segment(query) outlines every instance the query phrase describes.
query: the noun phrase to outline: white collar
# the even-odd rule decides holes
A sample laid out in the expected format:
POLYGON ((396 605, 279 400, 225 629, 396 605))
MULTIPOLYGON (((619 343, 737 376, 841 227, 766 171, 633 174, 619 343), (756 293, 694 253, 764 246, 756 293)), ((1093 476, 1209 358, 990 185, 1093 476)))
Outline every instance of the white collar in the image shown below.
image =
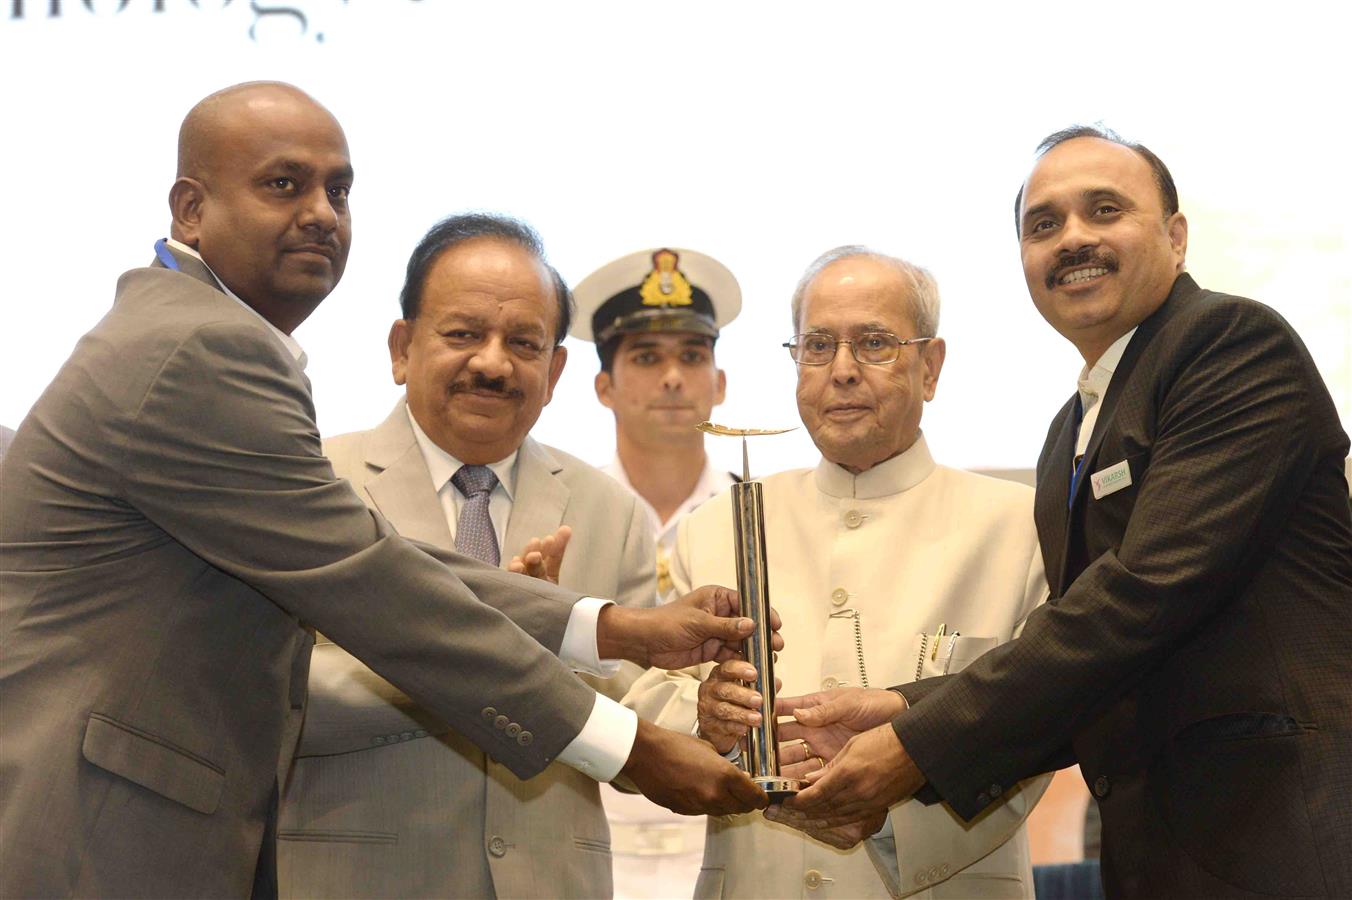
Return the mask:
POLYGON ((706 463, 696 484, 689 495, 676 509, 666 522, 659 521, 659 515, 651 503, 636 490, 629 479, 623 463, 617 453, 610 466, 606 471, 639 499, 646 508, 656 530, 656 534, 660 536, 673 529, 680 518, 723 490, 734 480, 731 475, 714 467, 711 460, 706 456, 706 463))
MULTIPOLYGON (((711 460, 706 457, 706 464, 686 502, 695 501, 694 506, 720 493, 732 477, 714 467, 711 460)), ((623 463, 617 453, 606 471, 632 493, 641 497, 629 479, 623 463)))
POLYGON ((933 472, 936 467, 922 432, 910 448, 895 457, 888 459, 857 475, 824 458, 819 463, 814 474, 816 485, 821 493, 837 498, 876 499, 894 495, 915 487, 933 472))
POLYGON ((731 479, 730 475, 714 467, 711 460, 706 457, 706 464, 699 480, 690 495, 691 510, 722 491, 731 479))
MULTIPOLYGON (((405 410, 416 440, 431 475, 434 491, 439 493, 444 486, 464 464, 434 442, 423 431, 406 405, 405 410)), ((513 499, 515 487, 515 465, 519 452, 519 448, 505 458, 488 465, 497 477, 499 484, 505 492, 509 501, 513 499)))
POLYGON ((1083 407, 1087 409, 1103 397, 1125 350, 1136 330, 1135 326, 1114 342, 1091 367, 1088 363, 1082 368, 1078 381, 1078 389, 1080 393, 1083 407))
POLYGON ((259 318, 279 339, 297 362, 301 369, 305 368, 307 357, 299 343, 290 335, 283 332, 241 299, 225 285, 195 249, 172 238, 166 238, 167 245, 202 262, 224 293, 259 318))

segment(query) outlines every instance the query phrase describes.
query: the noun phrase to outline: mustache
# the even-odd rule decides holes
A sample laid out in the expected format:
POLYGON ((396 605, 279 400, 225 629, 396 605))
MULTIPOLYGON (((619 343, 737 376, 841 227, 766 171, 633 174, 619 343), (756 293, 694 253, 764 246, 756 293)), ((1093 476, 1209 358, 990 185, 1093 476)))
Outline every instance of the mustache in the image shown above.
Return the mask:
POLYGON ((505 378, 488 379, 477 372, 472 378, 459 380, 452 383, 448 390, 448 394, 472 392, 483 392, 496 393, 507 399, 519 399, 524 396, 523 392, 518 388, 508 386, 505 378))
POLYGON ((1079 267, 1094 265, 1107 269, 1110 273, 1118 271, 1119 264, 1115 255, 1109 251, 1092 248, 1084 248, 1074 253, 1061 257, 1056 264, 1048 273, 1045 280, 1046 289, 1054 288, 1060 277, 1066 270, 1079 267))

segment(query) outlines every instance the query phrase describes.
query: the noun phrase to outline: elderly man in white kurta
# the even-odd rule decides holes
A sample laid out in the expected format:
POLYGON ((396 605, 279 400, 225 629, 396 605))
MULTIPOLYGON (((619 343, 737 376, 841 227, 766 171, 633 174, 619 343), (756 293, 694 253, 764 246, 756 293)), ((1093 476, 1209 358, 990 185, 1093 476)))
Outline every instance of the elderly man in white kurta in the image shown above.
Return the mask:
MULTIPOLYGON (((939 294, 931 275, 916 266, 857 247, 832 250, 809 267, 794 296, 795 337, 788 347, 798 365, 797 395, 801 418, 824 456, 815 468, 781 473, 763 480, 771 596, 783 619, 786 648, 775 667, 787 696, 848 685, 884 686, 959 669, 994 645, 1010 639, 1047 590, 1033 524, 1031 488, 936 465, 919 428, 923 403, 933 397, 944 358, 944 342, 936 336, 939 294)), ((1045 778, 1026 783, 980 821, 967 826, 947 808, 908 801, 895 807, 880 834, 855 851, 837 851, 757 815, 711 819, 696 897, 1033 897, 1033 887, 1024 819, 1046 786, 1045 778)), ((699 686, 686 674, 649 675, 630 693, 679 709, 668 697, 675 679, 688 678, 684 693, 698 690, 699 730, 721 750, 730 751, 753 717, 751 691, 734 680, 739 663, 728 663, 699 686)), ((680 527, 672 575, 678 588, 734 577, 730 497, 725 492, 686 518, 680 527)))

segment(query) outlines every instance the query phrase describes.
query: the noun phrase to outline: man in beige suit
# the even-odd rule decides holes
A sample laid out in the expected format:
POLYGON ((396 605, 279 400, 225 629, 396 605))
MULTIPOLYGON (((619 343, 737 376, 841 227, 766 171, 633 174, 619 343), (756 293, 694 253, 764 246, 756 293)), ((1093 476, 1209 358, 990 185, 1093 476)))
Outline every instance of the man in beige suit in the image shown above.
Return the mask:
POLYGON ((0 728, 0 896, 266 896, 276 892, 273 843, 279 776, 289 764, 303 709, 314 626, 525 779, 559 759, 604 779, 622 770, 643 790, 690 811, 755 806, 764 796, 698 741, 643 724, 578 680, 554 652, 585 668, 623 657, 644 665, 667 657, 712 656, 751 624, 709 614, 730 611, 733 599, 712 590, 671 610, 596 606, 591 598, 402 538, 336 477, 321 451, 302 352, 290 334, 332 290, 342 274, 352 230, 347 202, 353 172, 343 131, 329 112, 293 86, 257 82, 221 91, 194 107, 180 133, 179 174, 171 189, 172 241, 156 242, 156 264, 123 275, 112 310, 78 345, 20 427, 0 469, 0 728))
MULTIPOLYGON (((1031 488, 937 465, 919 428, 925 402, 934 397, 946 352, 938 335, 939 297, 936 282, 923 268, 858 247, 841 247, 820 257, 802 277, 792 305, 796 335, 787 344, 798 368, 797 395, 800 417, 823 456, 815 468, 786 471, 763 479, 769 584, 788 642, 775 667, 786 695, 839 687, 893 684, 959 668, 1012 635, 1047 592, 1033 522, 1031 488)), ((839 851, 757 815, 711 818, 696 897, 949 898, 1031 897, 1034 889, 1023 821, 1046 785, 1033 779, 977 823, 965 824, 947 807, 910 802, 893 807, 885 829, 866 850, 839 851)), ((675 588, 735 576, 731 500, 726 493, 707 502, 680 524, 673 570, 675 588)), ((721 750, 731 751, 757 714, 760 702, 731 678, 750 666, 731 660, 701 684, 687 676, 684 691, 698 696, 701 732, 721 750)), ((664 709, 675 709, 666 696, 677 676, 650 672, 631 694, 653 693, 664 709)), ((823 765, 809 746, 787 745, 783 757, 798 777, 823 765)), ((668 727, 689 726, 689 713, 683 721, 666 716, 668 727)))
MULTIPOLYGON (((464 541, 468 501, 452 481, 461 464, 482 464, 498 475, 488 502, 492 538, 504 566, 516 549, 521 567, 538 537, 547 536, 548 552, 534 551, 554 581, 575 590, 637 607, 654 605, 653 545, 644 513, 633 496, 601 471, 528 437, 563 368, 572 297, 545 261, 538 234, 509 218, 474 214, 451 217, 432 228, 413 253, 403 294, 402 317, 391 331, 390 348, 395 381, 406 385, 406 398, 374 429, 324 441, 336 472, 403 535, 449 549, 464 541)), ((282 896, 407 897, 609 897, 612 881, 609 836, 596 781, 567 766, 553 765, 529 781, 522 781, 334 644, 320 640, 311 661, 308 715, 280 816, 279 870, 282 896)), ((590 683, 618 700, 638 671, 626 663, 623 672, 590 683)))

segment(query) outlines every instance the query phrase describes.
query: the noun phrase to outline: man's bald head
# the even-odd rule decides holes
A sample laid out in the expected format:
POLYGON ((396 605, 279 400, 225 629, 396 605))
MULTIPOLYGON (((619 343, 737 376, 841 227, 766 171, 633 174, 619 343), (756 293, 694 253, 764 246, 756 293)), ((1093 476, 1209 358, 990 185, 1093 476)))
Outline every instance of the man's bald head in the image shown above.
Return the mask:
POLYGON ((341 127, 329 111, 304 91, 285 82, 267 81, 254 81, 237 84, 215 92, 198 102, 186 115, 180 127, 178 139, 177 177, 201 177, 209 168, 216 153, 223 147, 229 147, 232 135, 254 114, 295 105, 307 106, 327 116, 341 133, 341 127))
POLYGON ((337 284, 345 264, 351 234, 348 199, 353 174, 345 135, 334 116, 306 93, 287 83, 251 81, 216 92, 194 106, 180 127, 177 178, 170 193, 173 238, 196 249, 223 285, 286 333, 302 322, 337 284))

